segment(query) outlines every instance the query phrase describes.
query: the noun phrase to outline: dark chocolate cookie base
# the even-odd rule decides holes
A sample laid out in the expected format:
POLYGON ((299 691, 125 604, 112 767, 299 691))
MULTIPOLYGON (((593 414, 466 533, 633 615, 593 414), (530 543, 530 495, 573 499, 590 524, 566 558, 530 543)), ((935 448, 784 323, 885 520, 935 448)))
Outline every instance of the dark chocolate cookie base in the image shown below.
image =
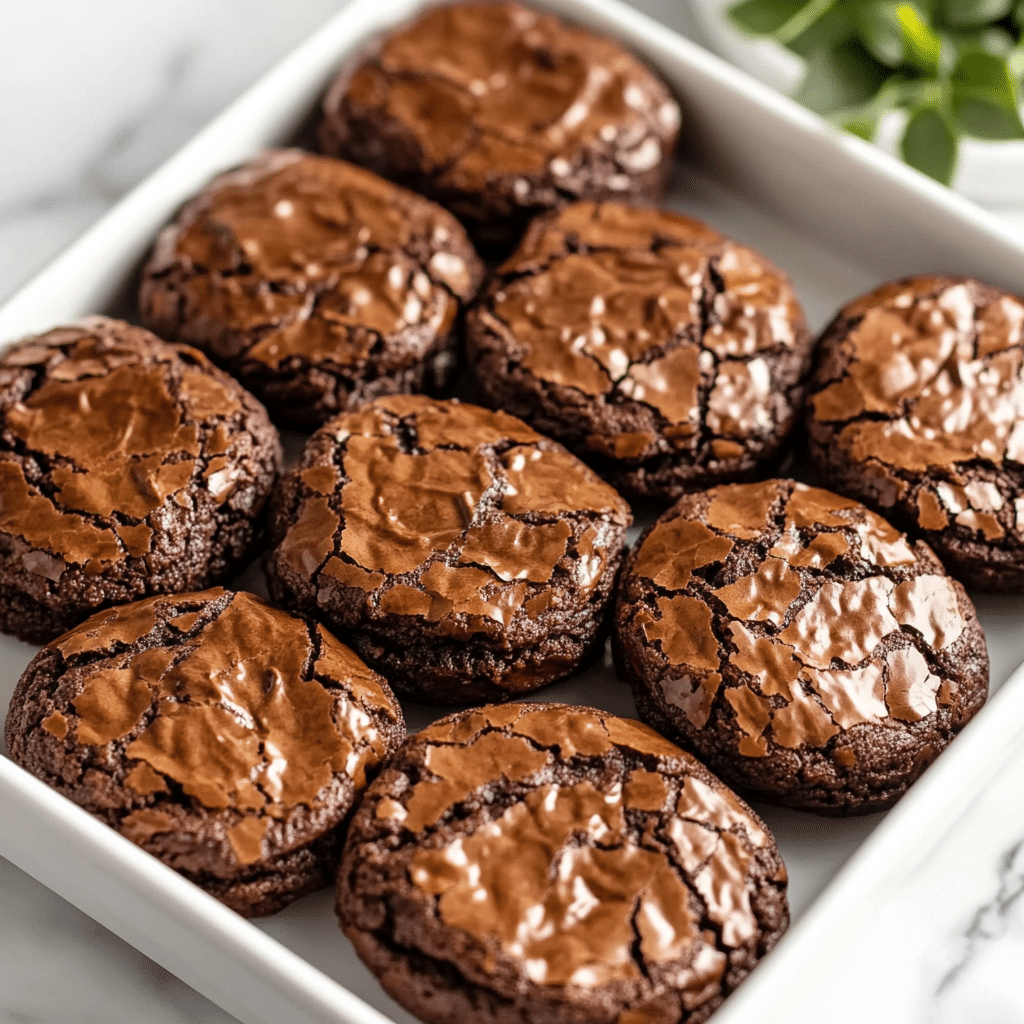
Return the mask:
MULTIPOLYGON (((864 319, 864 297, 840 311, 823 332, 818 343, 806 414, 808 452, 825 486, 861 501, 911 536, 925 541, 937 554, 950 573, 969 586, 989 592, 1024 593, 1024 539, 1006 532, 1007 522, 1003 521, 1004 537, 992 540, 975 530, 951 521, 944 529, 924 529, 919 522, 918 495, 945 481, 961 487, 975 483, 994 484, 1003 497, 1004 507, 1012 507, 1014 498, 1024 497, 1024 466, 1003 458, 998 466, 987 460, 965 461, 945 469, 937 467, 919 474, 887 465, 883 471, 898 481, 905 493, 897 498, 892 482, 886 484, 869 460, 862 465, 852 460, 838 443, 839 434, 849 421, 829 423, 816 418, 812 402, 817 393, 845 376, 849 361, 840 350, 845 340, 864 319)), ((921 279, 909 278, 892 285, 927 285, 917 294, 938 293, 944 288, 965 283, 975 302, 996 302, 1002 294, 997 288, 973 279, 937 276, 921 279)))
POLYGON ((460 359, 458 332, 453 330, 449 335, 439 339, 423 359, 412 365, 391 371, 381 371, 367 363, 357 367, 335 367, 326 362, 315 365, 297 357, 272 370, 264 364, 251 360, 236 361, 225 365, 247 389, 274 411, 275 420, 283 427, 311 432, 336 414, 353 410, 370 401, 388 395, 422 393, 437 397, 446 391, 457 373, 460 359))
MULTIPOLYGON (((716 773, 746 798, 811 812, 827 817, 846 817, 890 810, 986 702, 988 664, 976 666, 977 684, 970 688, 969 700, 944 713, 942 720, 909 736, 886 735, 882 730, 863 731, 854 745, 860 759, 857 774, 838 775, 827 756, 819 755, 809 764, 794 764, 788 767, 815 779, 816 785, 795 784, 792 770, 771 770, 742 758, 729 758, 709 738, 703 739, 642 681, 623 658, 620 645, 613 639, 613 655, 618 675, 630 684, 639 719, 699 758, 716 763, 716 773)), ((985 645, 980 628, 975 622, 971 636, 975 644, 985 645)))
POLYGON ((452 641, 432 632, 420 616, 410 622, 409 616, 391 615, 370 623, 360 614, 360 602, 350 603, 334 595, 325 603, 318 601, 317 593, 269 556, 264 565, 270 593, 277 604, 317 617, 351 645, 365 662, 386 677, 398 696, 425 704, 442 705, 508 701, 587 668, 601 658, 610 629, 611 597, 623 555, 611 559, 585 605, 571 609, 544 612, 531 636, 499 638, 480 634, 466 641, 452 641))
POLYGON ((788 456, 798 424, 795 411, 802 403, 804 390, 799 369, 794 367, 787 386, 780 386, 792 408, 787 418, 770 438, 750 439, 741 458, 694 463, 689 452, 667 453, 634 463, 607 458, 586 445, 585 440, 613 417, 619 429, 656 432, 662 427, 654 410, 633 401, 616 405, 612 414, 603 418, 591 404, 592 399, 569 387, 541 383, 533 376, 509 371, 487 355, 475 364, 476 399, 480 404, 510 413, 526 421, 539 432, 560 441, 624 496, 667 505, 686 493, 706 489, 727 482, 747 482, 771 477, 788 456), (527 375, 534 400, 530 401, 520 387, 527 375))
MULTIPOLYGON (((470 979, 494 968, 482 968, 482 950, 432 917, 425 923, 406 869, 397 856, 406 847, 441 845, 450 833, 463 834, 465 820, 492 821, 505 809, 525 799, 534 786, 502 779, 460 801, 452 811, 454 820, 431 826, 426 837, 388 828, 375 812, 382 800, 401 802, 410 784, 423 778, 420 763, 401 749, 368 793, 350 827, 338 877, 337 909, 342 927, 362 960, 394 999, 428 1024, 471 1021, 483 1024, 618 1024, 633 985, 610 984, 595 992, 587 986, 534 984, 496 971, 493 989, 470 979), (514 998, 498 990, 519 986, 514 998)), ((753 853, 749 868, 747 891, 757 931, 736 947, 719 944, 728 961, 714 992, 705 988, 699 999, 646 977, 643 983, 660 990, 650 1003, 634 1010, 639 1020, 645 1010, 652 1021, 703 1024, 777 942, 789 924, 785 877, 773 839, 753 853)), ((662 757, 620 750, 612 754, 564 757, 543 776, 544 783, 589 782, 600 789, 608 778, 635 767, 648 771, 667 770, 662 757)), ((650 850, 662 849, 657 814, 646 825, 644 844, 650 850)), ((707 935, 718 934, 720 927, 706 918, 697 925, 707 935)), ((632 841, 637 840, 645 825, 632 823, 626 827, 632 841)), ((690 771, 701 780, 712 778, 705 770, 680 769, 677 760, 674 769, 690 771)), ((667 813, 660 821, 666 826, 674 815, 667 813)), ((634 955, 643 961, 638 942, 634 955)))
MULTIPOLYGON (((81 520, 107 531, 148 527, 151 535, 145 553, 125 553, 114 561, 86 566, 56 558, 60 537, 52 551, 30 545, 18 533, 16 520, 8 530, 0 530, 0 630, 32 644, 47 643, 70 630, 101 609, 155 595, 195 591, 230 580, 263 545, 267 498, 281 467, 280 439, 265 410, 252 395, 194 350, 168 346, 148 332, 120 321, 97 317, 60 331, 68 333, 65 344, 52 346, 54 358, 83 339, 96 338, 103 344, 134 352, 141 372, 162 364, 168 381, 197 371, 225 386, 238 407, 225 417, 210 409, 204 417, 207 434, 226 433, 226 456, 200 452, 191 481, 144 517, 130 515, 115 506, 107 517, 67 509, 54 498, 53 473, 64 461, 30 450, 0 421, 0 462, 14 462, 38 494, 49 499, 73 530, 81 520), (219 502, 211 492, 205 475, 213 471, 235 477, 227 497, 219 502), (36 565, 53 568, 40 573, 36 565)), ((0 393, 0 408, 26 395, 28 383, 25 378, 0 393)), ((34 368, 33 390, 49 380, 49 372, 42 363, 34 368)), ((135 463, 124 459, 125 474, 135 472, 135 463)), ((12 372, 28 373, 28 366, 12 372)))
MULTIPOLYGON (((83 649, 66 656, 56 643, 43 648, 28 665, 13 693, 5 723, 5 739, 11 760, 115 830, 126 834, 139 846, 246 918, 271 915, 295 900, 330 883, 335 874, 346 827, 357 805, 359 792, 351 775, 337 772, 320 791, 317 806, 295 805, 282 825, 284 852, 268 855, 250 864, 225 864, 224 850, 232 845, 228 832, 236 811, 205 807, 175 780, 165 776, 164 789, 143 797, 129 783, 132 742, 147 728, 146 715, 126 735, 100 745, 78 742, 72 729, 81 721, 67 695, 81 685, 81 675, 96 661, 116 662, 125 655, 146 652, 156 647, 189 649, 190 631, 206 629, 204 623, 239 596, 220 589, 197 594, 171 595, 161 601, 150 632, 135 640, 126 640, 115 624, 107 642, 97 642, 106 625, 98 624, 96 637, 83 649), (168 819, 149 834, 133 833, 132 814, 152 811, 168 819), (199 626, 172 625, 178 616, 197 615, 199 626), (63 737, 45 724, 55 717, 64 719, 63 737)), ((396 712, 395 719, 363 700, 351 678, 331 675, 331 670, 318 671, 311 660, 302 673, 307 680, 315 679, 329 691, 351 692, 349 707, 375 726, 388 753, 397 748, 406 732, 394 697, 383 687, 396 712)), ((319 629, 307 620, 296 620, 296 627, 316 638, 319 629)), ((380 767, 370 767, 370 778, 380 767)))
POLYGON ((582 199, 656 203, 663 198, 672 172, 673 151, 679 134, 678 108, 663 81, 616 42, 516 4, 496 4, 486 43, 460 29, 461 7, 475 8, 473 3, 451 5, 451 22, 440 31, 428 14, 376 42, 339 74, 325 96, 318 135, 321 152, 348 159, 435 201, 458 217, 481 253, 496 260, 509 252, 534 217, 582 199), (507 143, 483 114, 455 99, 467 86, 449 72, 443 48, 438 46, 438 31, 449 46, 496 43, 491 69, 522 78, 514 86, 523 124, 514 126, 513 158, 492 157, 486 173, 461 174, 460 161, 479 138, 494 138, 493 148, 501 155, 507 143), (558 67, 573 67, 571 74, 596 84, 599 72, 609 76, 610 85, 571 95, 564 83, 541 82, 538 98, 526 83, 532 70, 542 75, 558 67), (392 94, 418 84, 441 87, 442 101, 435 106, 391 101, 392 94), (421 61, 389 63, 388 42, 397 38, 428 56, 421 61), (625 110, 601 106, 603 117, 588 112, 588 105, 602 105, 601 90, 612 85, 629 97, 625 110), (461 142, 449 142, 446 118, 473 128, 461 142), (573 126, 556 144, 547 130, 562 119, 573 126), (421 142, 425 132, 442 138, 436 149, 421 142), (561 115, 553 105, 560 100, 567 105, 561 115), (581 113, 585 127, 574 137, 581 113))
MULTIPOLYGON (((638 233, 650 232, 647 241, 618 241, 614 231, 627 208, 613 202, 589 208, 591 223, 609 225, 606 239, 595 227, 593 235, 584 235, 555 216, 537 221, 516 253, 493 276, 466 317, 467 362, 478 403, 516 416, 566 446, 625 496, 668 503, 685 493, 725 483, 762 479, 774 473, 794 441, 811 366, 812 339, 799 309, 791 313, 789 342, 781 334, 755 351, 770 380, 770 394, 756 399, 758 425, 730 426, 718 437, 711 428, 720 363, 727 361, 721 351, 713 358, 708 339, 728 321, 719 304, 741 305, 742 299, 728 288, 718 268, 737 244, 698 222, 656 211, 642 224, 635 210, 622 221, 638 233), (542 332, 534 334, 528 317, 521 337, 502 305, 510 295, 518 302, 539 295, 541 304, 558 292, 546 275, 566 259, 597 260, 616 251, 658 264, 660 247, 667 244, 697 246, 706 254, 702 280, 694 287, 696 312, 693 322, 650 327, 640 320, 617 326, 619 331, 643 325, 650 338, 641 357, 634 349, 628 356, 641 364, 684 346, 696 346, 702 361, 696 383, 676 376, 674 385, 694 388, 692 432, 684 435, 656 404, 634 396, 622 380, 607 379, 605 392, 595 394, 593 382, 575 380, 575 363, 559 366, 558 377, 530 362, 539 355, 543 367, 552 347, 567 343, 542 332), (637 440, 639 450, 622 452, 620 444, 637 440)), ((784 294, 793 294, 783 274, 764 262, 763 271, 784 294)), ((588 328, 586 319, 562 330, 577 338, 588 328)), ((735 396, 737 410, 754 401, 748 396, 735 396)), ((626 359, 626 348, 618 348, 616 357, 626 359)), ((542 304, 538 321, 545 323, 542 304)))
POLYGON ((218 878, 181 872, 185 877, 233 910, 246 918, 258 918, 275 914, 296 900, 329 885, 336 874, 342 848, 345 823, 332 832, 308 845, 276 859, 255 872, 230 879, 218 878))
MULTIPOLYGON (((662 682, 683 671, 679 665, 641 673, 626 650, 628 645, 637 659, 644 644, 631 620, 634 610, 652 607, 659 597, 672 593, 633 571, 648 530, 628 555, 621 570, 612 643, 613 660, 619 677, 630 685, 639 718, 713 768, 714 772, 746 797, 829 816, 859 815, 890 809, 982 707, 988 696, 989 664, 986 641, 975 610, 961 584, 951 580, 964 628, 953 650, 926 648, 925 657, 934 673, 955 684, 952 702, 917 721, 862 723, 841 729, 820 748, 804 745, 790 749, 774 744, 768 756, 750 757, 739 754, 730 711, 724 710, 725 702, 715 698, 708 723, 699 729, 689 720, 683 708, 666 700, 662 682), (834 755, 838 746, 850 749, 855 759, 853 766, 841 767, 834 755)), ((755 552, 726 572, 719 565, 694 569, 693 576, 702 580, 700 596, 713 610, 722 606, 712 590, 733 584, 763 558, 755 552)), ((824 570, 814 570, 823 581, 859 578, 863 567, 852 570, 842 554, 824 570)), ((916 570, 945 575, 938 559, 924 544, 915 544, 916 570)), ((722 669, 723 682, 742 681, 745 673, 725 662, 722 669)), ((714 635, 723 650, 736 649, 725 625, 714 635)), ((883 638, 879 650, 895 650, 900 645, 883 638)))
POLYGON ((446 387, 458 366, 461 305, 474 295, 485 269, 455 217, 423 199, 346 163, 295 150, 270 151, 242 168, 215 179, 183 209, 177 221, 163 231, 144 270, 139 295, 139 309, 147 325, 164 338, 197 346, 265 403, 277 423, 311 431, 330 418, 386 394, 438 392, 446 387), (329 219, 331 203, 337 204, 334 238, 310 240, 281 266, 246 260, 245 245, 279 244, 275 216, 270 213, 268 194, 301 185, 288 202, 329 219), (364 301, 395 302, 394 294, 366 290, 379 287, 367 265, 386 256, 391 268, 427 284, 425 297, 411 281, 404 289, 417 312, 408 320, 399 315, 387 330, 380 320, 347 305, 332 267, 340 267, 344 283, 346 260, 364 272, 364 301), (189 248, 202 233, 216 237, 219 245, 235 251, 238 266, 231 268, 202 266, 189 248), (282 329, 325 330, 331 333, 331 344, 289 347, 271 357, 265 348, 282 329), (382 194, 410 234, 399 243, 371 221, 372 206, 382 194), (230 225, 231 202, 240 192, 252 200, 251 239, 230 225), (363 218, 364 237, 343 221, 350 198, 363 218), (275 311, 275 296, 308 299, 301 312, 289 307, 275 311), (421 300, 438 313, 420 318, 421 300))
POLYGON ((556 180, 549 174, 494 175, 487 193, 457 190, 438 183, 436 175, 419 170, 420 156, 404 164, 395 156, 414 145, 400 125, 386 123, 372 111, 361 111, 348 106, 334 117, 326 116, 319 130, 319 147, 325 154, 347 159, 430 199, 452 212, 465 228, 476 250, 486 259, 498 262, 512 251, 534 218, 582 200, 615 201, 638 205, 658 204, 664 200, 675 172, 670 158, 651 171, 632 175, 629 189, 612 190, 605 182, 619 171, 611 155, 585 155, 586 163, 572 176, 556 180), (392 143, 382 146, 382 138, 392 143))

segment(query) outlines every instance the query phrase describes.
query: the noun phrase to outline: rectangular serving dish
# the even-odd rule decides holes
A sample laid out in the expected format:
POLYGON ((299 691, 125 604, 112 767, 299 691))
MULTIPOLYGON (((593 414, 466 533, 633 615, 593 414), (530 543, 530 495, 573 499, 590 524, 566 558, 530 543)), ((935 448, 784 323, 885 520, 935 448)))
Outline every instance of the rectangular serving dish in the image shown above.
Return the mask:
MULTIPOLYGON (((838 135, 806 111, 617 0, 538 0, 538 4, 617 37, 658 68, 683 101, 685 147, 671 204, 762 250, 792 275, 813 327, 820 328, 841 302, 886 278, 921 272, 967 273, 1024 293, 1024 248, 983 211, 854 138, 838 135)), ((0 853, 248 1024, 404 1024, 414 1019, 388 998, 358 960, 334 921, 330 892, 315 893, 272 918, 250 924, 10 762, 0 756, 0 853)), ((941 843, 947 829, 970 806, 1024 735, 1024 669, 1006 685, 892 813, 841 821, 759 806, 774 831, 790 871, 794 926, 777 949, 715 1016, 719 1024, 755 1019, 771 1022, 823 1019, 807 1002, 806 1016, 793 1002, 794 982, 827 978, 830 962, 870 931, 872 900, 941 843)), ((94 311, 131 312, 137 268, 158 230, 213 175, 296 135, 336 68, 367 41, 425 6, 424 0, 355 0, 114 208, 66 252, 0 309, 0 342, 94 311)), ((1024 602, 1019 598, 976 595, 992 658, 993 690, 1005 683, 1023 654, 1024 602)), ((606 663, 539 693, 542 698, 593 704, 632 716, 632 699, 606 663)), ((33 648, 0 637, 0 709, 4 707, 33 648)), ((438 712, 407 705, 410 728, 421 727, 438 712)), ((259 590, 260 573, 252 568, 237 584, 259 590)))

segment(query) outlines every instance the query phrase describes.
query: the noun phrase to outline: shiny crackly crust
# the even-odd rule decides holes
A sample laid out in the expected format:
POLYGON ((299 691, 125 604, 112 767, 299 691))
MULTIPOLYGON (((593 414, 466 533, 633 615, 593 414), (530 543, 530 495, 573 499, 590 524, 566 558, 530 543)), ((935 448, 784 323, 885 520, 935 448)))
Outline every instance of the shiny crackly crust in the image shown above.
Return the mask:
POLYGON ((811 337, 788 277, 758 253, 722 236, 701 222, 670 212, 609 203, 579 203, 534 221, 516 252, 500 267, 467 316, 467 357, 483 404, 514 413, 568 446, 624 493, 663 500, 722 481, 757 478, 781 460, 800 407, 811 360, 811 337))
POLYGON ((0 526, 0 628, 30 642, 45 642, 81 622, 96 609, 158 593, 191 590, 227 579, 249 557, 262 532, 262 511, 281 463, 280 441, 261 404, 196 350, 164 343, 146 330, 104 317, 92 317, 12 345, 0 358, 0 474, 4 496, 0 526))
POLYGON ((825 481, 837 490, 857 497, 936 550, 949 570, 969 585, 994 591, 1024 592, 1024 303, 1019 298, 967 277, 922 276, 890 283, 846 305, 822 334, 806 413, 810 451, 825 481))
POLYGON ((216 589, 196 593, 154 598, 104 611, 41 650, 28 666, 13 695, 5 729, 10 756, 18 764, 247 917, 268 914, 327 882, 341 848, 338 832, 366 783, 405 735, 401 711, 386 684, 321 627, 271 608, 253 595, 216 589))
POLYGON ((615 663, 631 683, 641 717, 694 752, 727 781, 760 798, 826 813, 861 813, 890 807, 983 704, 987 694, 988 654, 975 610, 961 585, 948 577, 927 545, 910 543, 884 520, 852 500, 785 480, 723 487, 683 498, 641 539, 624 566, 615 611, 615 663))
POLYGON ((458 220, 439 206, 351 164, 294 150, 271 151, 211 182, 160 235, 143 273, 138 304, 147 325, 164 337, 196 345, 238 377, 283 423, 314 428, 333 415, 383 394, 440 390, 456 370, 460 307, 472 297, 483 275, 483 267, 458 220))
POLYGON ((476 243, 492 254, 506 252, 533 216, 576 199, 656 200, 664 193, 680 122, 679 108, 662 81, 616 42, 515 3, 444 4, 381 40, 372 51, 343 70, 325 97, 319 143, 325 152, 350 158, 447 206, 467 225, 476 243))
POLYGON ((627 504, 593 472, 558 445, 511 417, 465 404, 395 395, 333 420, 311 438, 298 465, 284 480, 274 499, 271 528, 274 545, 266 564, 271 591, 276 600, 319 617, 342 635, 405 696, 437 703, 506 698, 562 677, 599 655, 604 633, 605 614, 630 517, 627 504))
POLYGON ((703 1023, 786 929, 785 871, 771 837, 755 814, 691 757, 639 724, 588 708, 538 704, 514 704, 457 713, 407 740, 387 769, 371 786, 350 829, 338 878, 338 908, 343 928, 391 995, 427 1022, 467 1020, 523 1024, 646 1022, 650 1024, 703 1023))

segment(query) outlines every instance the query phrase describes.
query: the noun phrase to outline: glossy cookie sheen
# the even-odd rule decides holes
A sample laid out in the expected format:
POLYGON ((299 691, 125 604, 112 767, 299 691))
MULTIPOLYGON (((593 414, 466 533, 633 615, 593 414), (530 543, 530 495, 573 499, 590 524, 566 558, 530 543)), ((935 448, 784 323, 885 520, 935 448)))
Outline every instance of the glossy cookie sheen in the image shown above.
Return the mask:
POLYGON ((366 793, 348 836, 338 880, 338 908, 343 928, 391 996, 430 1024, 464 1021, 501 1024, 693 1024, 704 1021, 775 943, 788 924, 785 870, 771 835, 753 812, 693 758, 643 725, 589 708, 552 704, 512 704, 479 708, 442 719, 409 739, 366 793))
POLYGON ((320 139, 324 152, 354 160, 447 206, 464 222, 477 242, 493 253, 507 252, 533 216, 576 199, 653 200, 663 194, 680 122, 679 108, 662 81, 615 41, 513 2, 438 5, 383 39, 369 55, 341 73, 325 97, 320 139))
POLYGON ((216 178, 162 233, 145 268, 139 306, 148 325, 163 337, 195 344, 228 369, 267 404, 276 420, 314 428, 332 415, 382 394, 438 389, 446 383, 457 363, 455 326, 461 304, 473 296, 484 270, 461 225, 444 209, 357 166, 295 150, 271 151, 240 169, 216 178))
POLYGON ((929 542, 953 574, 978 588, 1024 592, 1024 300, 968 278, 917 277, 888 284, 844 307, 823 335, 807 413, 811 454, 830 486, 866 502, 908 532, 929 542))
POLYGON ((988 682, 988 654, 976 613, 961 584, 949 578, 927 545, 914 543, 856 501, 791 481, 774 480, 761 483, 723 486, 679 500, 644 537, 624 566, 615 613, 615 661, 632 684, 640 717, 691 750, 714 771, 746 793, 775 802, 830 813, 866 812, 890 807, 985 702, 988 682))
POLYGON ((191 590, 224 580, 239 569, 260 537, 262 511, 281 462, 280 443, 263 407, 235 381, 217 369, 198 351, 165 343, 147 331, 106 317, 92 317, 13 344, 0 357, 0 628, 30 642, 46 642, 81 622, 99 608, 159 593, 191 590))
POLYGON ((519 415, 584 458, 624 493, 670 501, 689 489, 758 475, 778 462, 797 415, 811 361, 811 338, 789 279, 760 254, 722 236, 703 223, 671 212, 609 203, 578 203, 534 222, 514 254, 497 272, 467 317, 468 358, 482 403, 519 415))
POLYGON ((273 548, 266 565, 274 599, 318 617, 345 638, 404 695, 433 703, 506 698, 564 676, 600 653, 606 611, 630 516, 626 502, 580 461, 515 418, 454 401, 442 402, 418 396, 392 396, 330 421, 309 440, 298 466, 283 480, 272 510, 273 548))
POLYGON ((13 696, 6 724, 6 740, 13 760, 234 909, 250 917, 271 913, 328 881, 336 865, 341 839, 339 830, 368 781, 405 735, 401 711, 386 683, 324 629, 273 608, 252 595, 215 589, 193 594, 154 598, 102 612, 43 649, 28 666, 13 696))

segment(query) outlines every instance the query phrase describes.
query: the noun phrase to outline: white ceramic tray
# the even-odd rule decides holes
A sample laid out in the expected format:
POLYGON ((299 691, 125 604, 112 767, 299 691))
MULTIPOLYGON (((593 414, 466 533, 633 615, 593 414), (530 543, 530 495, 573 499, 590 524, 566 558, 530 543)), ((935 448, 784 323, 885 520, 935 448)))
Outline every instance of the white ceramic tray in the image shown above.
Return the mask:
MULTIPOLYGON (((538 0, 542 5, 617 36, 659 68, 684 103, 686 150, 672 204, 765 251, 792 275, 814 328, 820 327, 841 302, 886 278, 914 272, 965 272, 1024 293, 1024 249, 985 213, 858 140, 834 133, 810 114, 617 0, 538 0)), ((378 1024, 411 1022, 361 965, 335 923, 328 890, 305 898, 270 920, 247 922, 0 756, 0 854, 8 858, 248 1024, 378 1024)), ((790 870, 794 926, 781 945, 716 1015, 716 1022, 822 1020, 794 1012, 793 987, 805 988, 870 919, 873 895, 892 885, 942 839, 946 827, 977 797, 1024 732, 1024 672, 1019 672, 891 814, 839 821, 761 806, 790 870)), ((129 312, 138 268, 160 226, 213 175, 295 135, 338 65, 368 39, 423 7, 422 0, 354 0, 0 309, 0 342, 91 311, 129 312)), ((990 646, 993 689, 1004 683, 1024 653, 1024 599, 981 596, 977 601, 990 646)), ((539 693, 632 715, 632 699, 606 664, 539 693)), ((7 638, 0 638, 0 710, 34 650, 7 638)), ((420 727, 436 714, 427 708, 407 706, 410 728, 420 727)), ((261 576, 254 566, 237 584, 259 589, 261 576)))

